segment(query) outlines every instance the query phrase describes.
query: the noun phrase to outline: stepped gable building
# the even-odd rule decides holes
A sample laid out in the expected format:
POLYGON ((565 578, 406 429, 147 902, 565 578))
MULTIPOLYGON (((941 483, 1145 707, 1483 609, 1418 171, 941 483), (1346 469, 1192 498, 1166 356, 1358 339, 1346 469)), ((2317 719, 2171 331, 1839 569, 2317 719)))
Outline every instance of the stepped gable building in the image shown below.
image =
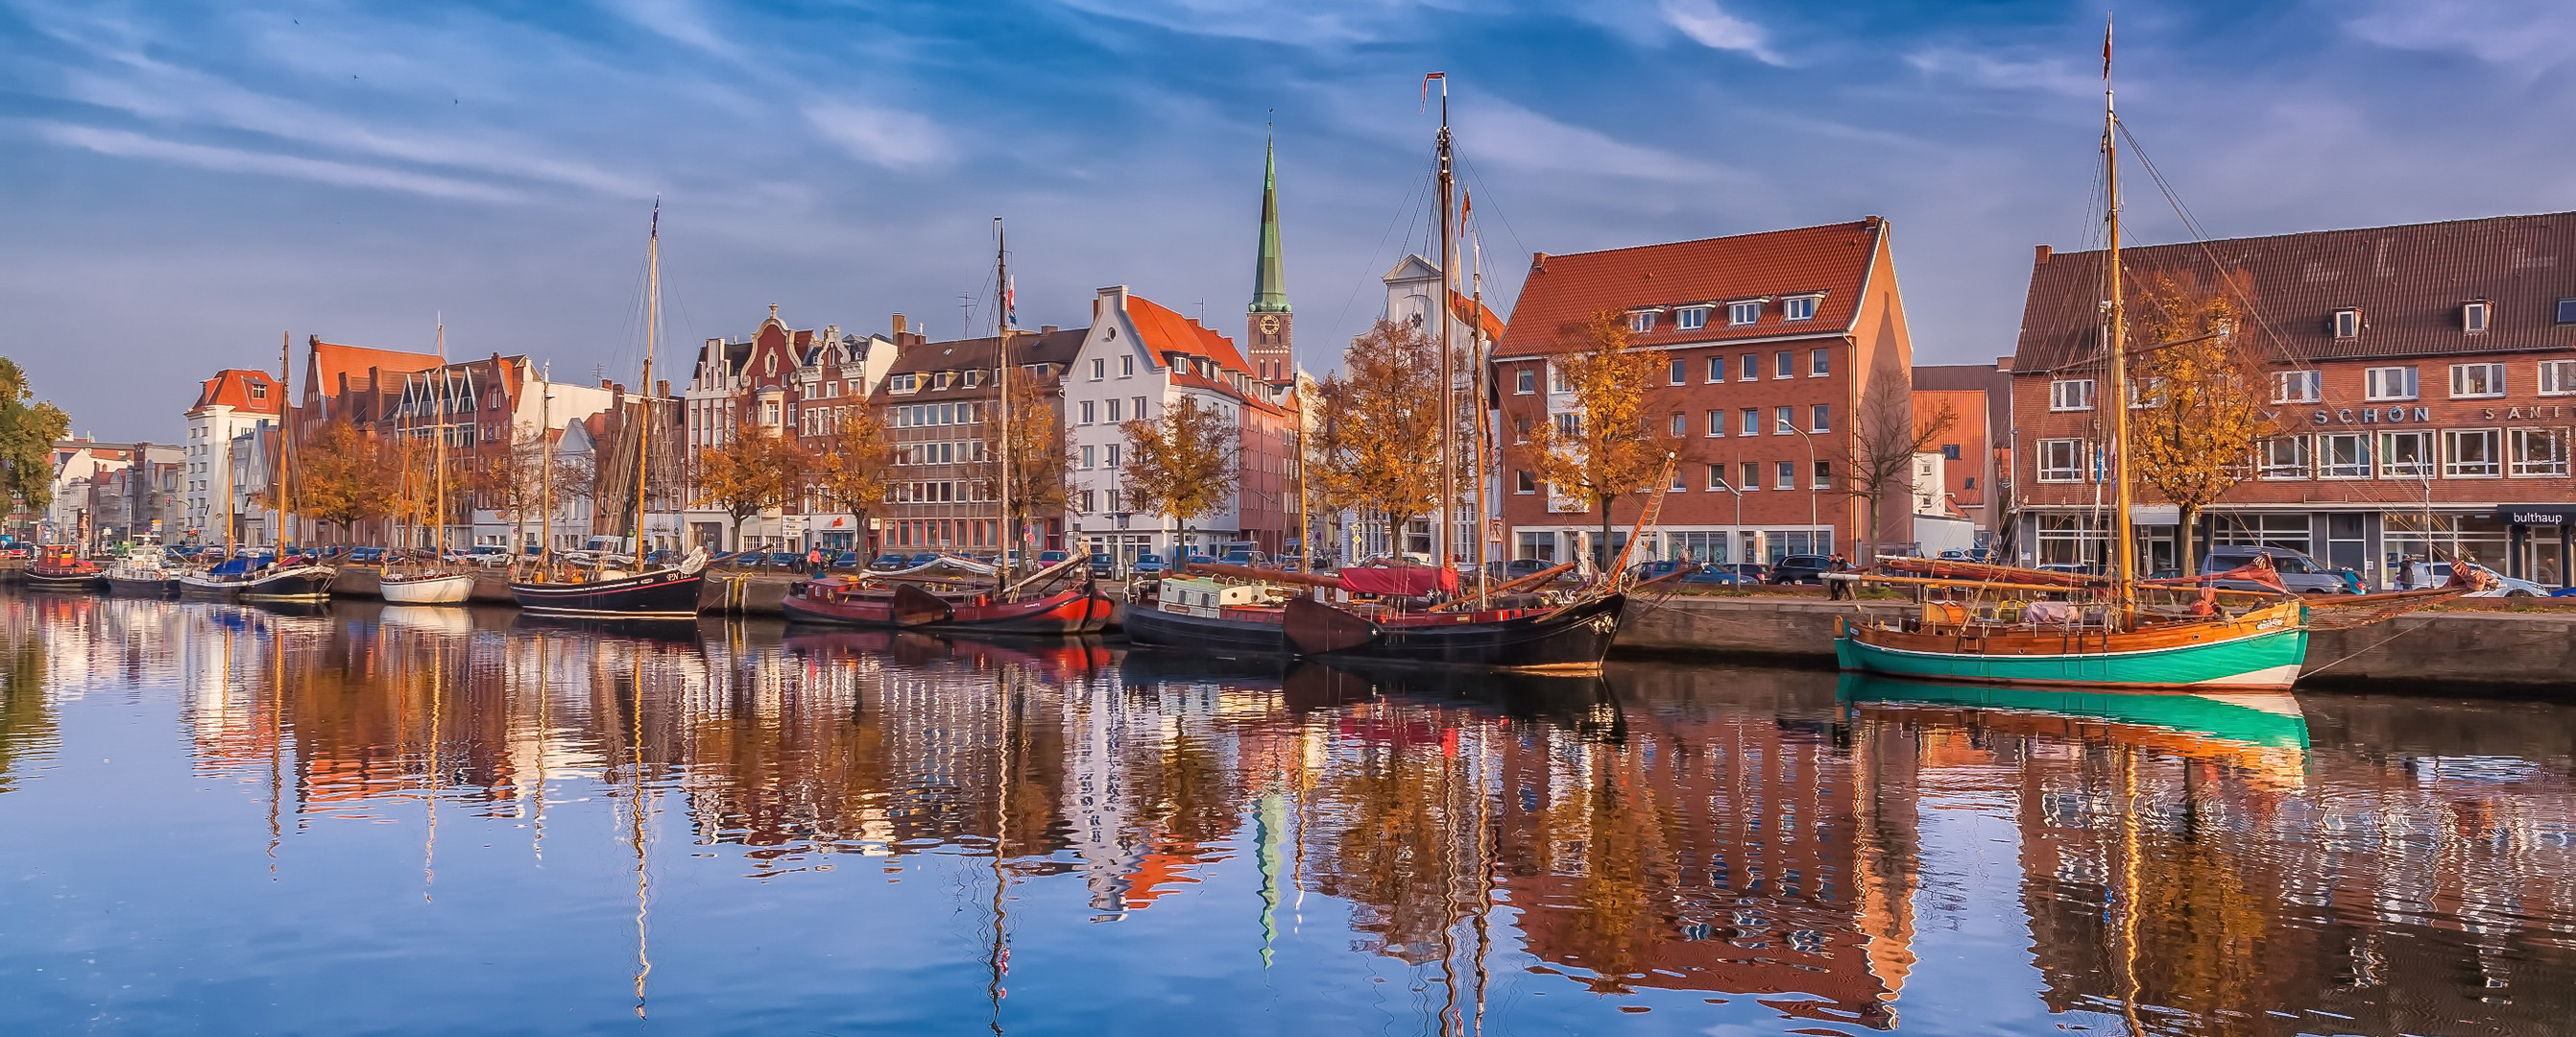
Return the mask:
POLYGON ((902 316, 895 316, 893 336, 843 334, 836 325, 816 330, 787 328, 774 305, 749 340, 707 339, 695 358, 683 396, 686 482, 680 516, 686 543, 724 551, 758 547, 799 551, 815 546, 838 551, 857 548, 855 516, 817 512, 797 504, 771 509, 742 522, 738 542, 732 515, 699 500, 694 461, 699 451, 731 442, 742 416, 767 435, 821 435, 852 408, 867 406, 896 354, 897 342, 907 334, 902 316))
POLYGON ((436 355, 326 343, 316 335, 308 337, 307 365, 301 383, 295 435, 306 435, 325 420, 345 420, 362 427, 388 419, 401 395, 404 375, 433 369, 441 363, 436 355))
MULTIPOLYGON (((1540 420, 1572 425, 1583 420, 1551 357, 1581 348, 1586 319, 1604 309, 1624 315, 1639 347, 1661 357, 1644 409, 1653 432, 1671 441, 1681 463, 1662 511, 1658 544, 1645 545, 1637 557, 1773 562, 1796 553, 1866 553, 1912 544, 1911 480, 1901 476, 1855 491, 1852 462, 1891 451, 1911 455, 1911 342, 1885 220, 1873 216, 1855 222, 1569 255, 1537 254, 1492 363, 1504 450, 1499 498, 1512 558, 1568 559, 1583 533, 1597 536, 1601 521, 1587 500, 1559 495, 1539 478, 1526 446, 1527 430, 1540 420), (1865 494, 1879 499, 1874 534, 1865 494)), ((1613 547, 1623 544, 1645 498, 1613 507, 1613 547)))
MULTIPOLYGON (((2304 551, 2328 566, 2356 570, 2371 587, 2389 586, 2407 557, 2456 555, 2554 587, 2570 584, 2568 524, 2576 521, 2576 486, 2569 469, 2571 427, 2576 427, 2576 212, 2269 236, 2123 249, 2130 284, 2233 285, 2252 306, 2239 336, 2263 365, 2276 431, 2249 460, 2250 475, 2204 515, 2194 544, 2264 544, 2304 551)), ((2099 562, 2107 553, 2097 401, 2104 259, 2099 252, 2058 253, 2038 246, 2018 346, 2012 362, 2014 554, 2024 562, 2099 562)), ((2177 510, 2141 486, 2135 513, 2142 567, 2175 569, 2177 510)))
MULTIPOLYGON (((870 403, 895 446, 896 479, 892 499, 883 510, 876 546, 893 552, 951 551, 994 552, 1005 543, 995 491, 996 463, 990 452, 998 437, 999 358, 995 337, 929 343, 919 335, 906 334, 870 403)), ((1065 431, 1059 385, 1088 332, 1046 325, 1036 332, 1012 331, 1009 336, 1014 379, 1030 379, 1048 395, 1059 444, 1065 431)), ((1044 550, 1062 548, 1064 516, 1047 516, 1036 535, 1044 550)))
POLYGON ((1114 553, 1124 561, 1139 554, 1214 548, 1246 540, 1275 556, 1292 536, 1296 503, 1294 463, 1301 413, 1293 382, 1264 382, 1228 338, 1118 285, 1097 290, 1092 323, 1062 383, 1071 462, 1068 480, 1068 544, 1096 553, 1114 553), (1121 476, 1131 448, 1119 424, 1130 419, 1156 419, 1186 396, 1239 429, 1237 483, 1229 499, 1215 514, 1187 519, 1130 509, 1121 476))
MULTIPOLYGON (((514 466, 513 453, 539 449, 571 426, 612 407, 627 396, 625 387, 603 380, 597 386, 548 381, 540 367, 526 356, 492 354, 484 358, 448 362, 405 374, 393 387, 390 402, 375 400, 375 390, 343 397, 341 405, 353 421, 372 413, 373 422, 361 426, 389 438, 408 438, 426 451, 442 433, 447 442, 452 514, 445 542, 451 545, 518 545, 516 550, 533 550, 550 525, 556 551, 580 548, 588 515, 587 488, 558 483, 551 487, 553 518, 549 523, 534 492, 518 503, 487 486, 478 488, 469 473, 534 469, 523 454, 514 466)), ((431 529, 416 530, 421 547, 436 542, 431 529)))
POLYGON ((169 543, 215 543, 224 540, 226 515, 238 515, 248 492, 257 487, 235 486, 230 506, 224 499, 230 447, 242 433, 273 426, 283 415, 284 397, 271 373, 255 370, 225 368, 201 384, 200 394, 185 413, 186 437, 182 449, 180 484, 182 528, 174 533, 164 530, 169 543))

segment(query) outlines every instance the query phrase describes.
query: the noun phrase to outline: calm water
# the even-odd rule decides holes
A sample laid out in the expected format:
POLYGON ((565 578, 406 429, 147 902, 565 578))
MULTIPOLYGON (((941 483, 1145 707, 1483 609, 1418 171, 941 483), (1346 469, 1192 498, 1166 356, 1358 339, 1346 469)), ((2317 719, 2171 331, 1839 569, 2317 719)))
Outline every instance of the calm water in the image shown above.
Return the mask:
POLYGON ((1312 668, 1286 673, 1185 656, 703 623, 662 638, 529 625, 512 615, 345 605, 305 618, 219 605, 0 596, 0 1033, 1716 1033, 2567 1033, 2576 1023, 2576 710, 2527 704, 2301 695, 2238 699, 1976 694, 1773 670, 1630 665, 1601 680, 1380 680, 1312 668))

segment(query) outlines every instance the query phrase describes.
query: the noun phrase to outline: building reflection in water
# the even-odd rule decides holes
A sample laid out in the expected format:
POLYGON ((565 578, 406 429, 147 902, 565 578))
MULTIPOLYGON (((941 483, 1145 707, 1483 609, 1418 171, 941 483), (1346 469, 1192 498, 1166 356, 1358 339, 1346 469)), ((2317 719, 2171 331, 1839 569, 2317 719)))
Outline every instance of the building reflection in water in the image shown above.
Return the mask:
POLYGON ((304 825, 422 819, 422 894, 436 895, 436 811, 524 821, 530 855, 545 854, 549 806, 592 795, 613 803, 634 869, 637 1012, 648 1008, 656 844, 735 845, 750 880, 929 853, 991 858, 987 962, 998 1023, 1020 883, 1078 883, 1088 918, 1111 923, 1188 896, 1227 861, 1257 870, 1260 900, 1244 909, 1263 966, 1314 896, 1347 904, 1354 948, 1427 975, 1441 1032, 1479 1032, 1500 972, 1545 977, 1630 1004, 1662 991, 1762 1002, 1788 1026, 1899 1027, 1924 937, 1944 901, 1994 891, 2019 898, 2038 997, 2049 1013, 2100 1013, 2136 1033, 2289 1034, 2310 1009, 2345 1017, 2338 1030, 2543 1032, 2576 1013, 2576 881, 2568 710, 2401 699, 2071 695, 1848 681, 1789 671, 1631 666, 1600 679, 1442 678, 1250 667, 1073 642, 981 643, 911 635, 704 622, 640 638, 456 610, 350 607, 312 617, 206 605, 32 596, 0 599, 0 793, 42 772, 62 697, 156 673, 177 683, 196 768, 271 797, 272 848, 304 825), (1933 809, 1988 810, 2017 833, 2017 880, 1990 889, 1927 860, 1933 809))

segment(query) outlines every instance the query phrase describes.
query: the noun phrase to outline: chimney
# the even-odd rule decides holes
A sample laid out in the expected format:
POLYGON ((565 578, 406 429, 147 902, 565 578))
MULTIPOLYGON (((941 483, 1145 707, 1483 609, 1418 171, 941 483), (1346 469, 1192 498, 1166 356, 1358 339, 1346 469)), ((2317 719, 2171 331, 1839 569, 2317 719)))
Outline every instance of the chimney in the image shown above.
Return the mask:
POLYGON ((2049 261, 2053 253, 2052 246, 2045 244, 2035 245, 2035 254, 2034 265, 2044 264, 2049 261))
POLYGON ((612 388, 613 384, 612 380, 603 377, 600 381, 601 388, 606 389, 612 388))
POLYGON ((902 314, 898 313, 892 315, 890 319, 891 336, 900 342, 902 336, 909 330, 906 317, 902 314))
POLYGON ((670 396, 671 390, 671 382, 667 379, 656 380, 654 395, 659 398, 666 398, 670 396))
POLYGON ((1866 229, 1875 230, 1879 228, 1884 221, 1880 215, 1869 215, 1864 218, 1863 224, 1866 229))
POLYGON ((1545 271, 1548 254, 1543 252, 1533 252, 1530 270, 1533 273, 1540 273, 1545 271))
POLYGON ((1060 326, 1053 324, 1043 324, 1040 330, 1040 334, 1051 334, 1060 330, 1060 326))

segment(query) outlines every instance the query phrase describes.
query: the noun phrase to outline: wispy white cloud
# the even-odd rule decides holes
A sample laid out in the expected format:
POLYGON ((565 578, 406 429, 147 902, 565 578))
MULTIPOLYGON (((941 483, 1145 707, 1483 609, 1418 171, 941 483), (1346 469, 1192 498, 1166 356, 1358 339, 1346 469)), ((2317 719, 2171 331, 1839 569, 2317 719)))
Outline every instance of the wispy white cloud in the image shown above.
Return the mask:
POLYGON ((955 147, 940 126, 922 115, 903 110, 836 102, 808 106, 803 115, 824 137, 856 159, 888 169, 902 171, 940 168, 948 165, 955 159, 955 147))
POLYGON ((2576 8, 2564 0, 2368 0, 2345 8, 2344 28, 2355 36, 2372 43, 2396 49, 2459 52, 2487 62, 2535 70, 2563 64, 2576 54, 2576 8))
POLYGON ((1959 79, 1980 87, 2013 90, 2035 90, 2070 95, 2084 95, 2099 92, 2099 80, 2071 62, 2055 59, 2022 60, 1945 47, 1921 50, 1905 57, 1908 64, 1929 75, 1959 79))
POLYGON ((1263 40, 1305 46, 1335 46, 1370 42, 1402 35, 1415 23, 1421 5, 1411 0, 1308 0, 1282 4, 1269 0, 1057 0, 1065 6, 1085 13, 1150 25, 1170 31, 1196 35, 1263 40))
POLYGON ((1723 173, 1717 167, 1648 147, 1623 142, 1596 130, 1568 124, 1491 96, 1479 96, 1467 110, 1472 112, 1473 155, 1501 165, 1540 171, 1589 173, 1661 181, 1686 181, 1712 178, 1723 173))
POLYGON ((734 61, 742 60, 742 51, 717 32, 693 0, 611 0, 607 5, 611 11, 648 30, 679 43, 734 61))
POLYGON ((1695 42, 1712 49, 1742 53, 1770 65, 1788 64, 1769 44, 1767 31, 1762 27, 1730 13, 1719 7, 1715 0, 1661 0, 1661 13, 1666 22, 1695 42))
POLYGON ((493 202, 521 201, 521 194, 491 185, 445 177, 347 163, 165 140, 131 132, 41 121, 33 125, 41 136, 55 143, 119 157, 154 160, 218 171, 272 175, 343 186, 390 190, 439 198, 493 202))

